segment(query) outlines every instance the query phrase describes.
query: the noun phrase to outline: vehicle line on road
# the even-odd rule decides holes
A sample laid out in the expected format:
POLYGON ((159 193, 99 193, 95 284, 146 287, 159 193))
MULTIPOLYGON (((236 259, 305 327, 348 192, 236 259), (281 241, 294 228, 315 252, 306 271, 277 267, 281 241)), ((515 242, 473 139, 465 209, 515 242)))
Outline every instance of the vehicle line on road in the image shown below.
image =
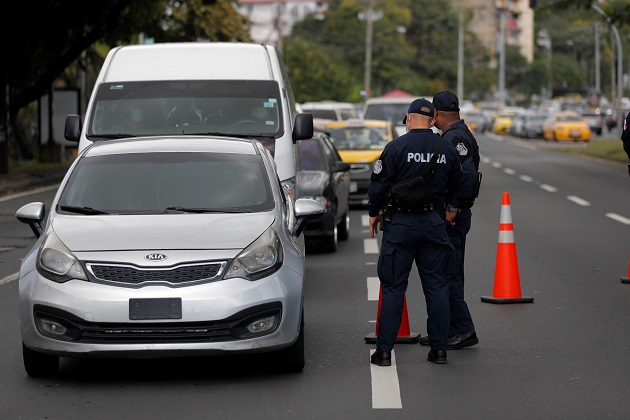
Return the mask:
POLYGON ((2 202, 17 198, 26 196, 51 190, 57 189, 59 186, 59 184, 51 186, 45 187, 44 187, 20 193, 13 194, 2 197, 0 197, 0 202, 2 202))

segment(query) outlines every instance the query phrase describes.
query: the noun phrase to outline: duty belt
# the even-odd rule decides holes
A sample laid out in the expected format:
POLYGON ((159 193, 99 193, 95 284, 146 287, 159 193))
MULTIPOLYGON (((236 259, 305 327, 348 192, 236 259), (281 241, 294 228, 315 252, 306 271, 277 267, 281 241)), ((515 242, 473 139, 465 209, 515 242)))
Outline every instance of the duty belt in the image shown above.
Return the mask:
POLYGON ((428 203, 430 204, 421 205, 417 207, 406 208, 396 207, 396 211, 405 212, 428 212, 437 210, 437 207, 433 204, 435 203, 428 203))

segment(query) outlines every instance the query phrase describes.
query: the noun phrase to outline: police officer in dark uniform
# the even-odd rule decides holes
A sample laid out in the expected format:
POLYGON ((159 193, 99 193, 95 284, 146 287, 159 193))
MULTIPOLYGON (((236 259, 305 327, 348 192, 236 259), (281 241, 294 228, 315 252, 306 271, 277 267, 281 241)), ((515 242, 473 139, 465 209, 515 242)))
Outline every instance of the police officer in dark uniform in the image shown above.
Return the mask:
MULTIPOLYGON (((441 130, 443 139, 452 144, 457 151, 462 168, 462 174, 459 192, 460 196, 459 203, 460 211, 454 219, 454 224, 447 227, 447 233, 455 251, 449 265, 448 276, 450 291, 449 297, 450 317, 450 325, 447 344, 447 350, 454 350, 472 346, 479 342, 470 312, 464 297, 464 266, 466 237, 471 227, 471 208, 478 193, 480 179, 478 175, 479 161, 479 150, 476 140, 465 123, 460 117, 458 97, 451 91, 441 91, 434 96, 433 103, 436 113, 435 125, 441 130)), ((427 336, 420 338, 420 345, 428 345, 429 341, 427 336)), ((447 199, 452 193, 447 191, 447 199)))
POLYGON ((627 155, 629 160, 628 164, 629 176, 630 174, 630 111, 626 116, 624 120, 623 129, 621 137, 623 144, 623 148, 627 155))
POLYGON ((425 99, 417 99, 411 103, 404 119, 408 132, 386 145, 379 159, 375 164, 368 193, 369 198, 370 238, 376 235, 380 222, 383 236, 378 264, 378 275, 381 282, 381 306, 379 314, 376 351, 372 354, 371 363, 381 366, 391 366, 391 353, 401 324, 404 300, 410 271, 415 260, 421 280, 427 308, 427 329, 429 333, 431 349, 427 360, 440 364, 446 363, 446 348, 449 325, 448 284, 445 274, 446 267, 453 250, 446 232, 446 223, 451 223, 456 214, 461 168, 456 149, 431 131, 434 120, 434 109, 432 103, 425 99), (398 201, 391 202, 394 211, 388 226, 384 226, 378 217, 388 201, 388 193, 393 185, 422 175, 434 154, 438 155, 433 164, 431 187, 433 195, 429 200, 401 206, 398 201), (443 203, 445 189, 454 192, 450 202, 443 203), (439 211, 442 204, 447 204, 445 213, 439 211))

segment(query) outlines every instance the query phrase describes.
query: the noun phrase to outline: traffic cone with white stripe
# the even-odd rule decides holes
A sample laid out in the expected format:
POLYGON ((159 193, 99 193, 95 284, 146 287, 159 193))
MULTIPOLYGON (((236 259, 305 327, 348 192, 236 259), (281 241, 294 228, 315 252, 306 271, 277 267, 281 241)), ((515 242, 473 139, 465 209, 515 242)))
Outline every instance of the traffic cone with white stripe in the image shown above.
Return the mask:
MULTIPOLYGON (((396 339, 396 343, 418 343, 420 335, 420 333, 414 333, 410 332, 410 329, 408 315, 406 300, 406 294, 403 303, 403 313, 400 327, 396 339)), ((377 313, 376 329, 374 334, 368 334, 365 338, 366 343, 376 343, 379 325, 379 318, 382 302, 382 285, 379 291, 379 297, 377 313)))
POLYGON ((517 259, 516 246, 514 238, 513 225, 511 213, 509 193, 503 191, 500 218, 498 245, 494 279, 494 288, 492 296, 482 296, 480 301, 491 303, 528 303, 533 302, 533 297, 522 297, 521 292, 520 279, 517 259))
POLYGON ((630 284, 630 261, 629 259, 628 268, 628 275, 626 277, 622 277, 620 278, 621 282, 626 284, 630 284))

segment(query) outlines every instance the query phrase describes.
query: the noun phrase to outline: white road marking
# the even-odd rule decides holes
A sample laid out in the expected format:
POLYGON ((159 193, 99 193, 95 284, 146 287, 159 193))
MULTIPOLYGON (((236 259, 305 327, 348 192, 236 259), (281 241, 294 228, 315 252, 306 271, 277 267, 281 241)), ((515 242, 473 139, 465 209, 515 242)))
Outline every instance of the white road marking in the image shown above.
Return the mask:
POLYGON ((493 162, 492 161, 491 166, 492 166, 496 168, 501 168, 502 166, 503 165, 499 162, 495 162, 497 161, 493 162))
POLYGON ((567 199, 581 206, 590 206, 591 204, 591 203, 579 197, 570 195, 571 196, 567 196, 567 199))
POLYGON ((523 175, 519 176, 519 179, 526 182, 533 182, 534 179, 531 177, 526 175, 523 175))
POLYGON ((610 218, 614 220, 622 223, 626 225, 630 225, 630 219, 614 213, 606 213, 605 215, 610 218))
POLYGON ((364 253, 369 254, 378 254, 379 252, 378 243, 376 238, 372 238, 368 239, 364 239, 364 253))
POLYGON ((557 188, 546 184, 541 184, 540 187, 542 189, 551 192, 557 192, 557 188))
POLYGON ((51 190, 56 189, 60 186, 59 185, 55 185, 53 186, 45 187, 21 193, 19 193, 0 198, 0 202, 7 201, 11 199, 22 197, 42 192, 51 190))
POLYGON ((517 172, 516 171, 510 168, 505 168, 504 171, 504 173, 511 175, 513 175, 517 172))
POLYGON ((5 284, 18 279, 19 277, 19 273, 16 272, 16 273, 10 275, 4 278, 0 279, 0 285, 5 284))
MULTIPOLYGON (((370 363, 372 384, 372 409, 398 409, 402 408, 402 403, 396 365, 395 350, 391 352, 392 366, 378 366, 370 363)), ((376 350, 369 350, 370 356, 376 350)))
POLYGON ((369 216, 368 214, 365 214, 361 215, 361 223, 363 227, 368 227, 369 225, 369 216))
POLYGON ((380 281, 378 277, 367 277, 367 297, 368 301, 377 301, 379 300, 380 288, 380 281))

